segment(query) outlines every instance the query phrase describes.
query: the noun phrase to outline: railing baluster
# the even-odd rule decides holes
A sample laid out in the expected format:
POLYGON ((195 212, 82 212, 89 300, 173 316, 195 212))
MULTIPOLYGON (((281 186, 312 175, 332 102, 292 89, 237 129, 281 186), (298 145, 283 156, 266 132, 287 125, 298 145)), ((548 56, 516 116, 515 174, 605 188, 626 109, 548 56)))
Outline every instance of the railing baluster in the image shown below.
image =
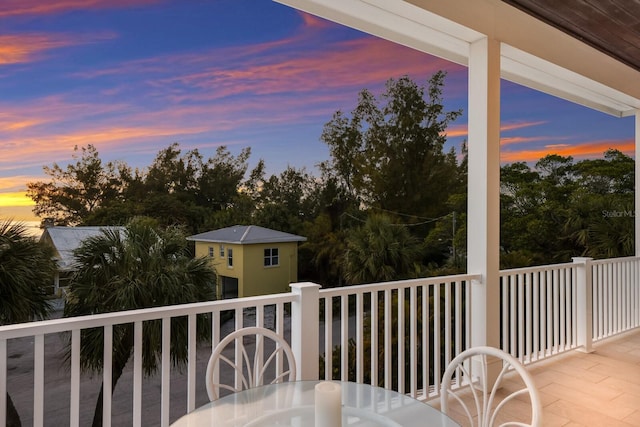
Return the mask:
MULTIPOLYGON (((0 414, 7 414, 7 364, 8 360, 7 347, 7 339, 0 339, 0 414)), ((6 427, 6 415, 4 416, 0 416, 0 427, 6 427)))
MULTIPOLYGON (((571 278, 570 284, 571 294, 570 304, 571 310, 571 347, 574 348, 578 345, 577 340, 577 294, 577 271, 575 267, 570 270, 571 278)), ((593 305, 593 299, 592 303, 590 308, 592 309, 593 305)), ((592 323, 592 332, 593 330, 593 321, 592 323)))
MULTIPOLYGON (((264 350, 264 341, 262 336, 258 335, 256 338, 256 349, 260 348, 263 349, 255 354, 257 360, 256 362, 259 366, 263 366, 265 348, 264 350)), ((256 305, 255 312, 255 326, 260 327, 264 327, 264 304, 256 305)), ((282 371, 277 365, 277 359, 276 362, 276 375, 279 375, 282 371)))
POLYGON ((341 329, 341 377, 340 377, 342 381, 349 381, 348 372, 348 353, 349 349, 348 343, 349 339, 348 328, 348 295, 345 294, 340 297, 341 311, 340 321, 341 329))
POLYGON ((357 342, 356 351, 356 382, 361 383, 363 382, 364 375, 363 370, 364 366, 364 328, 363 321, 364 317, 363 306, 363 293, 359 293, 355 295, 356 301, 356 344, 357 342))
POLYGON ((614 328, 613 323, 613 289, 612 285, 613 267, 611 264, 607 264, 606 269, 606 277, 605 282, 606 286, 605 303, 606 316, 605 319, 605 336, 610 336, 613 329, 614 328))
POLYGON ((546 278, 546 312, 547 318, 546 322, 547 340, 546 344, 547 346, 547 355, 553 355, 553 348, 555 344, 553 340, 554 321, 553 316, 553 301, 554 297, 553 288, 553 271, 547 271, 546 278))
MULTIPOLYGON (((211 352, 213 352, 215 348, 219 343, 221 339, 220 332, 220 311, 215 311, 215 310, 211 312, 211 329, 212 333, 211 342, 211 352)), ((214 384, 220 382, 219 375, 219 370, 215 371, 212 380, 214 384)))
POLYGON ((110 427, 111 423, 111 413, 112 391, 112 362, 113 356, 112 352, 113 346, 113 325, 104 326, 104 337, 103 350, 104 354, 103 367, 103 427, 110 427))
POLYGON ((525 301, 524 303, 526 308, 525 337, 525 341, 524 356, 523 361, 529 364, 532 360, 532 332, 533 326, 532 322, 533 318, 532 307, 533 307, 532 294, 532 286, 531 282, 532 278, 531 273, 524 275, 525 283, 524 282, 525 294, 525 301))
POLYGON ((597 283, 598 293, 597 291, 598 299, 598 331, 597 338, 599 339, 604 336, 604 320, 605 316, 604 299, 604 278, 603 265, 597 265, 598 273, 598 279, 597 283))
POLYGON ((422 370, 423 380, 422 382, 423 396, 426 400, 429 396, 429 387, 430 383, 429 374, 429 354, 430 350, 429 341, 429 286, 421 286, 422 304, 422 370))
POLYGON ((71 335, 71 354, 70 377, 70 427, 79 427, 80 423, 79 419, 80 415, 80 360, 81 338, 81 331, 78 329, 73 329, 71 335))
POLYGON ((510 276, 508 290, 509 312, 508 316, 509 322, 509 328, 510 334, 508 352, 512 355, 517 358, 517 343, 516 332, 518 327, 517 322, 518 322, 516 305, 518 284, 518 276, 514 274, 510 276))
POLYGON ((40 334, 35 336, 34 345, 34 404, 33 409, 34 413, 33 418, 33 426, 44 426, 44 335, 40 334))
POLYGON ((324 299, 325 303, 325 374, 325 379, 329 380, 333 379, 332 373, 333 367, 333 341, 332 332, 333 316, 332 303, 333 299, 329 297, 324 299))
POLYGON ((418 375, 417 350, 416 334, 417 335, 417 287, 410 287, 410 336, 409 334, 410 341, 409 345, 410 357, 410 384, 411 396, 415 398, 417 395, 418 383, 417 385, 418 375))
POLYGON ((630 328, 636 328, 639 324, 638 320, 640 313, 638 313, 638 297, 639 299, 638 290, 638 265, 637 260, 634 259, 631 263, 631 272, 630 285, 631 297, 630 295, 631 305, 632 320, 630 328))
POLYGON ((190 412, 194 410, 196 406, 196 371, 197 329, 197 315, 193 314, 188 316, 188 350, 187 373, 187 412, 190 412))
POLYGON ((539 273, 534 271, 532 279, 533 305, 532 303, 533 325, 533 342, 532 349, 533 361, 540 359, 540 352, 541 348, 540 343, 540 324, 541 320, 540 311, 540 300, 541 302, 539 273))
MULTIPOLYGON (((235 330, 243 329, 244 325, 244 309, 241 307, 235 310, 235 330)), ((241 338, 235 340, 235 346, 234 357, 235 363, 239 363, 242 357, 243 345, 243 341, 241 338)), ((242 389, 242 374, 237 369, 235 372, 235 389, 242 389)))
POLYGON ((379 322, 379 292, 374 290, 371 294, 371 374, 371 384, 375 386, 378 384, 378 358, 379 344, 378 340, 379 322))
POLYGON ((566 312, 565 308, 566 294, 565 284, 566 285, 565 275, 566 269, 562 269, 558 272, 559 280, 557 285, 559 289, 559 297, 558 301, 559 309, 559 314, 558 318, 559 324, 559 334, 558 347, 559 351, 564 351, 566 348, 566 312))
POLYGON ((171 318, 162 318, 162 345, 161 368, 161 427, 169 427, 170 402, 170 369, 171 365, 170 360, 171 328, 171 318))
POLYGON ((398 391, 402 393, 406 393, 405 386, 405 371, 406 367, 405 358, 405 303, 405 288, 400 287, 397 291, 398 296, 397 301, 398 306, 397 309, 398 314, 397 329, 397 344, 398 348, 397 367, 397 373, 398 377, 397 381, 398 387, 398 391))
POLYGON ((510 352, 511 345, 510 340, 509 329, 511 321, 509 317, 509 284, 511 280, 511 276, 506 275, 501 279, 502 284, 501 291, 502 296, 501 297, 502 305, 501 303, 502 321, 502 331, 501 335, 502 339, 502 349, 507 352, 510 352))
MULTIPOLYGON (((384 294, 384 342, 384 349, 390 348, 392 343, 391 334, 392 323, 391 294, 391 289, 385 289, 384 294)), ((384 351, 384 371, 385 375, 384 384, 384 388, 390 389, 392 385, 391 368, 391 352, 384 351)))
POLYGON ((440 297, 440 287, 437 283, 432 286, 433 290, 433 298, 434 302, 433 306, 434 316, 433 314, 434 322, 433 328, 434 334, 433 354, 434 366, 434 372, 436 387, 436 391, 439 392, 440 382, 440 377, 443 371, 441 369, 441 356, 442 352, 441 341, 441 330, 442 332, 440 321, 441 306, 440 297))
POLYGON ((455 329, 455 355, 456 355, 463 351, 462 344, 462 338, 463 333, 462 326, 462 285, 461 281, 456 280, 454 283, 455 297, 455 323, 454 321, 455 329))
POLYGON ((520 273, 517 277, 517 286, 518 316, 518 343, 516 357, 524 364, 525 348, 524 344, 525 336, 525 318, 524 295, 525 291, 524 284, 524 275, 520 273))
MULTIPOLYGON (((282 302, 274 305, 273 309, 274 311, 274 325, 275 331, 278 335, 283 336, 284 334, 284 321, 283 316, 284 310, 282 302)), ((278 373, 284 372, 284 354, 278 353, 276 357, 277 358, 276 362, 278 371, 278 373)))
POLYGON ((449 283, 446 283, 437 285, 439 287, 443 286, 445 291, 444 320, 444 338, 445 342, 444 349, 444 355, 445 357, 444 366, 448 365, 452 359, 451 352, 451 287, 449 283))
POLYGON ((142 427, 142 383, 143 371, 142 367, 143 325, 143 321, 134 322, 134 344, 133 367, 133 425, 136 427, 142 427))

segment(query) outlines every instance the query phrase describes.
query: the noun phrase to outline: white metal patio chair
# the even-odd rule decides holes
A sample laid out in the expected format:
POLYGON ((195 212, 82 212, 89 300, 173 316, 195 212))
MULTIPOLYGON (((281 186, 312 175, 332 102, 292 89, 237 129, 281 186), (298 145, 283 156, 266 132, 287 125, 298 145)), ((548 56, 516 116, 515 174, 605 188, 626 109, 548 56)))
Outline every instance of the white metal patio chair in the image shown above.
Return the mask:
POLYGON ((211 401, 219 399, 219 389, 224 389, 236 392, 265 384, 265 378, 269 378, 269 384, 280 382, 287 380, 296 380, 296 366, 292 350, 284 338, 269 329, 258 327, 247 327, 235 331, 225 337, 215 348, 208 362, 206 374, 206 384, 208 396, 211 401), (234 373, 235 386, 218 382, 220 366, 224 364, 229 365, 234 373), (240 349, 240 360, 233 360, 223 354, 223 350, 235 346, 240 349), (255 350, 251 358, 244 343, 244 337, 254 337, 249 346, 255 344, 255 350), (265 348, 271 349, 267 354, 265 348), (269 342, 266 346, 265 341, 269 342))
POLYGON ((452 360, 443 374, 440 399, 442 411, 446 414, 450 411, 449 398, 453 399, 466 415, 471 426, 484 427, 494 427, 496 422, 500 422, 499 426, 525 426, 538 427, 542 426, 542 407, 539 395, 531 376, 517 359, 498 348, 480 346, 465 350, 452 360), (515 411, 522 413, 522 405, 527 404, 526 400, 518 402, 513 398, 529 394, 531 410, 530 424, 520 421, 503 421, 511 416, 501 411, 509 404, 519 405, 515 411), (487 364, 489 356, 497 358, 502 362, 499 373, 494 384, 487 384, 487 364), (515 371, 514 376, 507 373, 515 371))

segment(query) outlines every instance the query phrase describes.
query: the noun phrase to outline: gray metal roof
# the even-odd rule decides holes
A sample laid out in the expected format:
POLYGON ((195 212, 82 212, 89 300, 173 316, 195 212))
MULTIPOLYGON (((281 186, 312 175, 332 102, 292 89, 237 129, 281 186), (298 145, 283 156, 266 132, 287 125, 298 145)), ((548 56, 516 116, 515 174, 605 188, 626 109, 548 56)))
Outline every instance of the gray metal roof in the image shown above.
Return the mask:
POLYGON ((267 243, 290 242, 300 242, 308 240, 304 237, 275 230, 253 225, 246 226, 242 225, 236 225, 229 227, 220 229, 194 235, 186 238, 191 241, 220 243, 237 244, 252 244, 267 243))
POLYGON ((43 233, 40 240, 49 242, 53 245, 57 252, 59 257, 57 261, 59 270, 68 270, 72 269, 75 262, 73 251, 79 247, 83 241, 88 238, 101 235, 104 230, 113 230, 122 232, 126 227, 110 226, 96 226, 74 227, 55 226, 46 228, 43 233))

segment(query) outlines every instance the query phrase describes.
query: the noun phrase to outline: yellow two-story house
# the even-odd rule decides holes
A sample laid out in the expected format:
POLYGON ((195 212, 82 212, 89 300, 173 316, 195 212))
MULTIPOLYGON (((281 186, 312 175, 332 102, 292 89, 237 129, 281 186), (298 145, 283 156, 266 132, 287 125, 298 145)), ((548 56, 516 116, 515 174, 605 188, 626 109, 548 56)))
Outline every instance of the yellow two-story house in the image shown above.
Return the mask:
POLYGON ((307 241, 305 237, 253 225, 238 225, 190 236, 186 239, 195 242, 195 257, 208 257, 216 269, 218 276, 218 284, 216 292, 219 299, 262 295, 289 291, 289 284, 297 281, 298 253, 298 242, 307 241))

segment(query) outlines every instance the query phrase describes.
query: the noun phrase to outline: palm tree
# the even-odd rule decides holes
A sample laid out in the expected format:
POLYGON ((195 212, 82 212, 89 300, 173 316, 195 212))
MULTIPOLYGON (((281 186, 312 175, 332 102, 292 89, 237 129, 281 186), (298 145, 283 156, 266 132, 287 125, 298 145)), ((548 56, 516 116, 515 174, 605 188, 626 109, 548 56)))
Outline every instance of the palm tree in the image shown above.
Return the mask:
POLYGON ((419 243, 409 232, 404 225, 393 224, 387 215, 371 215, 362 227, 355 229, 346 238, 347 250, 343 261, 346 281, 352 284, 358 284, 370 282, 377 282, 402 279, 415 275, 416 265, 420 258, 419 243))
MULTIPOLYGON (((44 319, 48 317, 52 309, 48 296, 47 288, 52 286, 55 268, 55 262, 53 258, 53 249, 38 242, 34 237, 30 236, 25 225, 11 220, 0 221, 0 325, 12 324, 44 319)), ((7 393, 7 426, 21 426, 21 421, 9 395, 7 393)))
MULTIPOLYGON (((65 306, 64 316, 74 316, 204 301, 214 299, 215 272, 206 258, 192 258, 189 253, 185 236, 178 228, 155 229, 149 220, 137 220, 131 222, 121 232, 116 229, 105 229, 102 235, 85 240, 74 254, 78 263, 78 268, 71 279, 69 298, 65 306)), ((133 352, 133 324, 115 325, 113 332, 113 361, 112 391, 115 386, 133 352)), ((81 339, 81 367, 84 371, 99 372, 103 367, 103 328, 84 330, 81 339)), ((161 321, 150 321, 143 324, 143 367, 145 374, 150 375, 157 371, 161 348, 161 321)), ((173 364, 178 365, 187 361, 187 319, 172 319, 171 355, 173 364)), ((210 321, 201 318, 197 323, 197 336, 199 341, 210 339, 210 321)), ((102 426, 103 383, 96 405, 92 426, 102 426)))

